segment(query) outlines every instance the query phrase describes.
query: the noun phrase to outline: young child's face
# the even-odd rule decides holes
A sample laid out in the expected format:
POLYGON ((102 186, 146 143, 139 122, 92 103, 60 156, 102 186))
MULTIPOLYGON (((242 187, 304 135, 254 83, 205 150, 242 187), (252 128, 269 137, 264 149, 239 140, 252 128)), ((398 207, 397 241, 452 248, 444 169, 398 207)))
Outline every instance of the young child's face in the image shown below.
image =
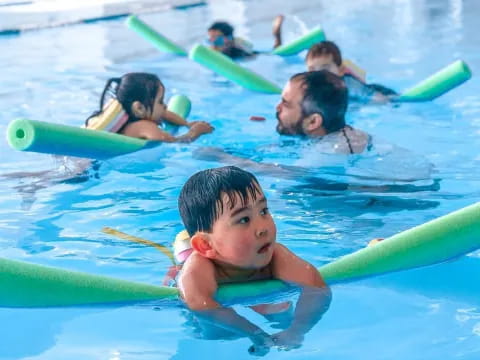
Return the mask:
POLYGON ((247 203, 244 207, 238 194, 236 204, 234 208, 230 210, 230 203, 227 194, 222 195, 223 208, 223 212, 214 224, 210 236, 211 246, 217 252, 214 260, 225 265, 230 265, 237 268, 248 269, 257 269, 268 265, 271 261, 276 240, 276 227, 271 215, 268 210, 267 202, 261 189, 259 187, 255 201, 250 196, 247 203))
POLYGON ((157 92, 157 94, 154 101, 153 108, 151 112, 151 116, 150 117, 152 121, 159 123, 162 119, 164 115, 166 109, 166 105, 164 103, 164 92, 165 90, 163 86, 160 86, 157 92))
POLYGON ((313 71, 326 70, 331 72, 338 76, 342 76, 341 71, 339 66, 334 62, 332 54, 327 54, 325 55, 315 56, 311 56, 306 59, 306 62, 308 71, 313 71))
POLYGON ((212 48, 218 51, 221 51, 230 46, 232 41, 230 37, 224 35, 221 31, 217 30, 208 30, 208 41, 210 44, 211 48, 212 48))

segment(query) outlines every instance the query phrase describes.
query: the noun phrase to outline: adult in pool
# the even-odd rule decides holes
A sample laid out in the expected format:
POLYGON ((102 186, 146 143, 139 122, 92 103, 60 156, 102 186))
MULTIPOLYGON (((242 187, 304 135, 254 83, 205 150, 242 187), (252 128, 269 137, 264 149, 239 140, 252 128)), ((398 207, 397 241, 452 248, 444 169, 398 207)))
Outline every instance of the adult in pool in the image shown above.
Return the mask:
POLYGON ((346 124, 345 115, 348 105, 348 90, 342 78, 326 70, 299 73, 292 76, 283 89, 281 100, 276 109, 277 124, 276 129, 280 134, 306 139, 305 146, 296 147, 295 151, 299 152, 294 166, 255 162, 247 158, 230 155, 221 149, 207 148, 198 149, 195 154, 198 158, 246 167, 255 172, 262 172, 281 177, 296 178, 315 175, 312 169, 319 169, 328 166, 351 166, 349 156, 355 156, 354 169, 357 175, 366 175, 373 180, 412 181, 430 179, 432 166, 429 162, 402 148, 376 140, 370 134, 346 124))
POLYGON ((353 154, 362 153, 369 147, 371 139, 367 133, 353 128, 345 123, 345 115, 348 105, 348 90, 343 80, 338 76, 326 70, 300 73, 292 76, 283 89, 280 103, 276 106, 277 130, 282 135, 302 136, 321 139, 322 142, 331 144, 331 152, 338 153, 353 154))

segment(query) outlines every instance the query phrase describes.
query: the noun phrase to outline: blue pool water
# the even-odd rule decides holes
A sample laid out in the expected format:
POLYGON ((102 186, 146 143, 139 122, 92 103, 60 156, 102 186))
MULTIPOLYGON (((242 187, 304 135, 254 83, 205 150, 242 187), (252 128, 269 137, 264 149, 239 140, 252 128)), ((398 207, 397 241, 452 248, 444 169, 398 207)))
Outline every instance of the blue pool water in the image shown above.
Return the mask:
MULTIPOLYGON (((126 28, 121 20, 47 29, 0 37, 0 64, 3 70, 0 91, 0 133, 4 133, 9 120, 21 117, 79 126, 96 107, 105 79, 131 71, 146 71, 158 74, 167 87, 167 94, 185 93, 193 102, 192 120, 211 120, 216 131, 191 145, 167 145, 103 162, 97 172, 91 171, 86 178, 59 182, 65 172, 51 156, 12 151, 4 139, 0 143, 0 257, 4 257, 159 285, 170 262, 161 252, 106 235, 100 231, 105 225, 168 246, 181 227, 176 201, 182 184, 196 170, 220 165, 199 157, 199 150, 213 146, 260 161, 308 167, 304 176, 286 177, 265 173, 258 174, 278 226, 278 240, 315 265, 320 265, 364 247, 371 238, 387 237, 480 200, 480 86, 475 74, 480 70, 480 55, 477 34, 480 6, 475 0, 406 0, 338 2, 298 0, 290 5, 275 0, 255 1, 222 0, 202 7, 145 15, 141 18, 185 47, 202 40, 206 26, 214 19, 224 18, 234 23, 239 35, 250 38, 262 50, 271 46, 270 25, 273 9, 288 14, 284 30, 286 41, 319 24, 342 47, 344 55, 366 68, 370 79, 401 91, 460 57, 468 63, 475 75, 468 83, 431 103, 373 106, 352 105, 348 117, 349 123, 372 134, 385 151, 382 155, 341 160, 320 154, 312 144, 278 136, 275 129, 274 108, 280 97, 252 93, 216 76, 187 59, 160 54, 126 28), (352 185, 346 191, 327 188, 323 178, 352 185), (51 176, 20 176, 15 172, 35 172, 50 171, 51 176), (266 122, 249 122, 250 115, 266 116, 266 122), (425 180, 423 175, 430 162, 433 166, 431 177, 425 180), (412 183, 390 179, 420 178, 412 183)), ((286 353, 273 349, 265 358, 328 359, 477 359, 480 355, 479 252, 453 262, 333 287, 331 308, 305 338, 302 348, 286 353)), ((188 321, 188 312, 177 304, 141 305, 120 307, 40 309, 0 309, 0 359, 125 359, 248 358, 249 340, 203 340, 188 321)), ((281 85, 294 73, 305 69, 301 57, 282 58, 265 55, 244 64, 281 85)), ((271 324, 243 309, 239 310, 268 330, 271 324)))

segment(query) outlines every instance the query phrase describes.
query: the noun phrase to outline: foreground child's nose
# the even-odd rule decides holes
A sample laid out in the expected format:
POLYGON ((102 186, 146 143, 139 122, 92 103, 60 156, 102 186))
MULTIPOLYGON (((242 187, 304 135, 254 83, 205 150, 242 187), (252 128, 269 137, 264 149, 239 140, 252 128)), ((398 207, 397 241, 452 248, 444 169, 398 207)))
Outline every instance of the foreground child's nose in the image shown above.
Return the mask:
POLYGON ((268 232, 267 229, 264 228, 262 229, 257 230, 257 234, 255 234, 259 237, 265 236, 268 232))

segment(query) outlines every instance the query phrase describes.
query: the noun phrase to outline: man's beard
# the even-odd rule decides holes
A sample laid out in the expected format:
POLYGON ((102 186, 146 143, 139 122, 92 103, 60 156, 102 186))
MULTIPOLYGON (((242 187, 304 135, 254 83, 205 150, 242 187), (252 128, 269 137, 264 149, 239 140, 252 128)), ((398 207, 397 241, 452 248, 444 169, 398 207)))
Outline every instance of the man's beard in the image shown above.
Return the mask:
POLYGON ((304 136, 306 135, 303 128, 302 124, 303 122, 303 117, 292 126, 288 127, 285 127, 281 122, 279 116, 279 112, 276 112, 276 117, 278 122, 276 128, 276 130, 279 134, 283 135, 298 136, 304 136))

